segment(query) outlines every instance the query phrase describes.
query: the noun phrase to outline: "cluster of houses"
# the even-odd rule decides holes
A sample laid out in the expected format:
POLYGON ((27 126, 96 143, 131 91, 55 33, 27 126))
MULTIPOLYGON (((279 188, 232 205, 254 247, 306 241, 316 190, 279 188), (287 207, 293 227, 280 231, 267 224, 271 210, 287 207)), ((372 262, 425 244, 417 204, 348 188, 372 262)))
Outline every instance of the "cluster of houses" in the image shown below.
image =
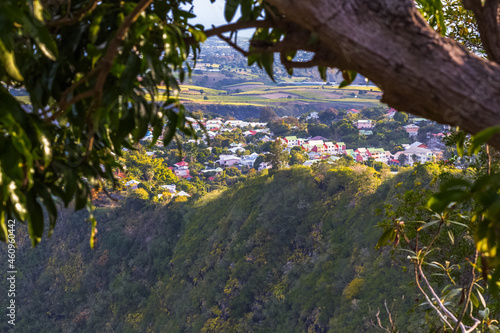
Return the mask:
MULTIPOLYGON (((267 140, 270 140, 270 130, 266 127, 268 123, 258 122, 248 122, 236 119, 224 121, 222 118, 219 117, 211 120, 209 120, 201 124, 205 127, 206 131, 203 135, 203 140, 212 139, 219 133, 228 132, 233 131, 238 128, 252 128, 252 130, 248 130, 242 133, 246 137, 255 135, 258 133, 263 133, 267 136, 267 140)), ((194 118, 187 117, 186 119, 190 122, 195 130, 202 130, 200 125, 194 118)))
MULTIPOLYGON (((309 166, 318 161, 323 160, 335 161, 346 155, 351 156, 356 162, 363 163, 370 159, 390 165, 412 165, 417 162, 424 163, 442 158, 442 152, 438 149, 431 149, 420 141, 409 145, 402 145, 405 150, 392 154, 382 148, 371 147, 351 149, 347 149, 346 144, 342 142, 335 142, 319 136, 305 139, 294 136, 276 137, 286 145, 285 149, 290 152, 293 147, 301 147, 302 151, 306 152, 309 159, 303 164, 309 166)), ((273 135, 267 127, 267 123, 257 122, 249 122, 233 119, 225 121, 221 118, 210 119, 200 124, 194 119, 187 116, 187 120, 195 130, 201 130, 203 126, 206 130, 201 141, 212 139, 221 133, 238 129, 245 129, 244 136, 249 137, 261 133, 265 134, 259 136, 259 140, 265 142, 273 140, 273 135)), ((215 175, 219 175, 228 167, 233 167, 249 169, 254 167, 259 154, 255 153, 244 155, 246 149, 244 143, 231 143, 227 154, 221 154, 218 159, 210 169, 207 165, 201 174, 212 173, 208 180, 214 180, 215 175)), ((187 161, 182 161, 175 164, 170 168, 177 177, 189 180, 192 178, 187 161)), ((360 135, 372 135, 375 124, 373 120, 367 119, 360 119, 354 122, 354 126, 358 129, 360 135)), ((419 121, 424 119, 412 119, 412 123, 403 127, 411 138, 417 136, 419 128, 419 121)), ((161 196, 168 192, 171 196, 190 196, 183 191, 177 192, 174 185, 163 185, 165 191, 161 196)), ((134 179, 124 184, 131 189, 137 188, 139 182, 134 179)), ((258 165, 258 171, 271 168, 271 164, 263 162, 258 165)), ((306 119, 318 119, 318 113, 313 111, 306 119)), ((390 108, 386 116, 393 118, 396 111, 390 108)), ((432 134, 434 139, 440 140, 444 133, 432 134)), ((359 110, 351 109, 347 113, 358 114, 359 110)), ((150 131, 145 138, 145 140, 151 139, 150 131)))
MULTIPOLYGON (((177 196, 190 197, 190 195, 184 191, 178 191, 176 190, 176 186, 175 184, 171 184, 169 185, 163 185, 159 186, 165 191, 161 194, 157 194, 158 198, 162 198, 164 195, 168 195, 172 198, 177 196)), ((130 180, 123 184, 126 187, 130 190, 139 189, 138 184, 139 186, 140 182, 136 180, 130 180)))
POLYGON ((343 155, 351 156, 356 162, 360 163, 365 162, 372 158, 377 162, 381 162, 390 165, 400 165, 402 161, 404 165, 412 165, 418 162, 422 163, 429 162, 442 158, 442 154, 441 150, 437 149, 432 150, 424 144, 420 142, 416 142, 410 145, 406 144, 402 145, 405 150, 392 154, 382 148, 377 148, 371 147, 367 148, 347 149, 345 143, 341 142, 335 142, 327 141, 321 137, 315 137, 308 139, 302 139, 295 136, 285 136, 276 140, 280 140, 286 145, 288 150, 297 146, 302 148, 309 155, 309 160, 304 163, 305 166, 324 159, 337 160, 343 155), (401 154, 405 156, 405 159, 400 158, 401 154))

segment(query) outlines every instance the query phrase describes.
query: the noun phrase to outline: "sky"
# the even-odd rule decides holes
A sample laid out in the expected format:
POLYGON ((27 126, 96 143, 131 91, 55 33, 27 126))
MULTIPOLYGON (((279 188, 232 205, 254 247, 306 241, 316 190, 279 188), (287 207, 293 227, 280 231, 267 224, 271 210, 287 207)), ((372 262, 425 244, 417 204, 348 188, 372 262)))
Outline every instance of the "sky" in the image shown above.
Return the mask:
MULTIPOLYGON (((194 12, 197 16, 196 18, 192 20, 192 23, 205 25, 205 29, 210 29, 213 25, 218 26, 223 25, 227 23, 224 17, 224 12, 225 0, 217 0, 213 4, 208 0, 193 0, 194 12)), ((252 35, 254 29, 247 29, 246 31, 242 31, 237 34, 240 36, 246 36, 248 37, 252 35)), ((235 17, 237 20, 239 13, 239 9, 236 13, 235 17)))
POLYGON ((217 26, 225 24, 226 22, 224 18, 224 10, 225 0, 218 0, 212 4, 209 0, 193 0, 194 8, 194 12, 197 16, 197 18, 193 20, 193 22, 203 24, 205 27, 205 29, 209 29, 213 25, 217 26))

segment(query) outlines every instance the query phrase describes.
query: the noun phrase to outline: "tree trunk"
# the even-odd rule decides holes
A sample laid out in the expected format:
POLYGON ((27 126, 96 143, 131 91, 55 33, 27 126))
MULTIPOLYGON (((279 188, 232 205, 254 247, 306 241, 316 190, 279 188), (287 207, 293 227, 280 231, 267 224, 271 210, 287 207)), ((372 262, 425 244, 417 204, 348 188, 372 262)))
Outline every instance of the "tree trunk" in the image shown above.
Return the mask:
MULTIPOLYGON (((443 37, 431 29, 410 0, 266 0, 284 15, 284 19, 313 33, 319 40, 323 63, 331 67, 354 70, 369 78, 383 90, 382 101, 401 111, 405 111, 446 124, 455 125, 470 133, 474 133, 491 126, 500 124, 500 67, 497 63, 479 58, 454 41, 443 37)), ((495 136, 490 143, 500 149, 500 136, 495 136)))

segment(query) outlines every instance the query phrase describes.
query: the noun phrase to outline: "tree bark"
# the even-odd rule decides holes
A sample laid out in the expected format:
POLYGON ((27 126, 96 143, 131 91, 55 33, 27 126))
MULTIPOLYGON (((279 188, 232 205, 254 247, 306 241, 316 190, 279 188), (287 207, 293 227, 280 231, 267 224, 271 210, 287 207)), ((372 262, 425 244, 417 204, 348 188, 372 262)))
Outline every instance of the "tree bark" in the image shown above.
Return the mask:
MULTIPOLYGON (((354 70, 367 77, 384 91, 382 101, 401 111, 406 111, 445 124, 455 125, 472 134, 491 126, 500 124, 500 67, 497 63, 477 57, 455 41, 443 37, 431 29, 410 0, 266 0, 283 15, 283 19, 311 32, 319 39, 318 49, 324 50, 322 64, 343 69, 354 70)), ((500 149, 500 136, 495 136, 489 143, 500 149)))

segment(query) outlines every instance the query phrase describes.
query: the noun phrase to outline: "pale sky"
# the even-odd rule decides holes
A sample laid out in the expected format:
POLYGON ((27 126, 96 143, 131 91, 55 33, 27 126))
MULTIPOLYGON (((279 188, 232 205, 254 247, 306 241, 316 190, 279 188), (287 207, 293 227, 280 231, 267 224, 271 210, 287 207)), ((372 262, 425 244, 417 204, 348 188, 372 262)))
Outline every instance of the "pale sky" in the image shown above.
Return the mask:
POLYGON ((224 16, 224 10, 225 0, 218 0, 212 4, 209 0, 193 0, 194 8, 194 12, 197 16, 197 18, 193 20, 193 22, 203 24, 205 27, 205 29, 209 29, 213 25, 217 26, 222 25, 226 23, 224 16))
MULTIPOLYGON (((217 0, 213 4, 208 0, 193 0, 194 10, 194 14, 198 16, 190 22, 194 23, 198 23, 204 25, 205 29, 210 29, 213 25, 218 26, 223 25, 227 23, 224 17, 224 12, 225 0, 217 0)), ((248 29, 239 33, 240 36, 251 36, 253 33, 253 29, 248 29)), ((239 8, 236 13, 235 18, 237 19, 240 14, 239 8)))

